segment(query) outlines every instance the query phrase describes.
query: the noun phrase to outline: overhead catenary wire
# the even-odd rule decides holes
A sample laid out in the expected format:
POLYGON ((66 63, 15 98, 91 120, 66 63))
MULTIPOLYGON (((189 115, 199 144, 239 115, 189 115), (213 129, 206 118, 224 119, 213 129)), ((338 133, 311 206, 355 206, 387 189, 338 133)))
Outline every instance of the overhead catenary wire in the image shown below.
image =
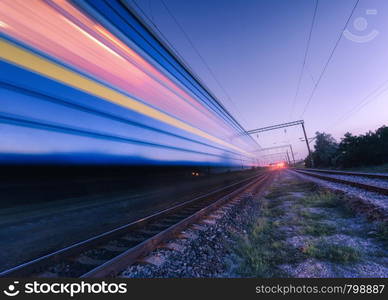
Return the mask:
MULTIPOLYGON (((167 38, 159 28, 152 18, 151 19, 139 4, 138 4, 136 0, 132 0, 132 2, 141 13, 145 19, 147 19, 150 24, 156 29, 159 35, 159 36, 163 41, 165 43, 169 46, 171 51, 183 62, 185 68, 187 68, 190 72, 192 74, 197 78, 195 79, 201 78, 194 71, 190 66, 186 60, 184 58, 179 52, 167 38)), ((227 110, 221 104, 220 106, 225 112, 227 110)), ((203 84, 202 81, 201 84, 203 84)))
MULTIPOLYGON (((190 67, 190 65, 179 52, 163 33, 158 26, 154 21, 152 17, 151 19, 144 10, 137 2, 136 0, 132 0, 132 2, 141 13, 145 19, 147 19, 149 23, 153 26, 158 33, 160 38, 169 46, 171 51, 183 62, 185 68, 187 68, 196 78, 196 79, 200 78, 196 72, 190 67)), ((224 108, 221 104, 220 106, 224 109, 224 108)), ((203 84, 202 81, 201 84, 203 84)))
MULTIPOLYGON (((217 103, 222 109, 238 127, 238 130, 241 130, 245 134, 246 130, 242 126, 228 111, 225 107, 213 94, 209 92, 209 88, 199 79, 201 77, 197 75, 188 63, 163 33, 153 19, 150 18, 144 10, 138 3, 136 0, 132 0, 132 2, 136 7, 138 11, 140 11, 144 18, 148 20, 149 23, 153 26, 160 36, 161 39, 167 44, 170 49, 183 64, 186 69, 190 72, 201 85, 205 87, 206 92, 210 93, 210 95, 217 103)), ((228 99, 230 101, 234 104, 233 101, 228 99)), ((253 138, 252 140, 257 143, 253 138)), ((167 11, 170 12, 172 11, 167 11)))
POLYGON ((173 50, 175 55, 179 57, 185 64, 185 68, 186 67, 194 74, 198 77, 196 73, 189 67, 189 65, 177 50, 170 42, 167 38, 159 28, 155 22, 154 23, 153 17, 149 17, 143 9, 137 2, 136 0, 132 0, 133 3, 136 7, 142 14, 158 32, 160 36, 167 45, 173 50))
POLYGON ((300 118, 303 118, 304 115, 311 102, 320 83, 325 74, 327 69, 342 38, 343 33, 346 29, 358 5, 360 0, 356 0, 355 4, 354 4, 350 14, 349 15, 343 28, 340 32, 340 33, 332 50, 320 74, 307 101, 301 114, 300 118))
POLYGON ((160 0, 160 1, 168 13, 185 37, 190 45, 193 49, 201 61, 208 71, 211 76, 219 87, 223 92, 228 100, 233 106, 243 120, 247 123, 242 114, 239 110, 229 94, 219 80, 209 65, 199 51, 190 37, 181 24, 172 12, 167 5, 164 0, 160 0))
POLYGON ((344 121, 348 119, 353 115, 359 111, 364 107, 369 104, 375 100, 380 96, 386 92, 388 91, 388 80, 386 80, 376 88, 374 89, 364 97, 363 97, 361 101, 360 101, 344 114, 331 126, 328 128, 331 129, 337 126, 344 121))
POLYGON ((307 40, 307 42, 301 69, 299 76, 297 85, 296 92, 292 101, 292 104, 290 112, 290 119, 292 118, 294 111, 295 106, 300 90, 302 80, 306 66, 306 63, 310 47, 313 30, 317 14, 319 0, 315 0, 315 3, 313 15, 307 40))

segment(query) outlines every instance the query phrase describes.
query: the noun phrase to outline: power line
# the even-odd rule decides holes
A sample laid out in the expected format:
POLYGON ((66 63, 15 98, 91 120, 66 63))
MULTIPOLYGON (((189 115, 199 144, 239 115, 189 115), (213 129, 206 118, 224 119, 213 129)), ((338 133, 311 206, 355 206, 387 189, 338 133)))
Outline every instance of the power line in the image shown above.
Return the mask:
POLYGON ((202 62, 208 71, 209 73, 226 96, 226 97, 243 119, 247 124, 247 122, 244 118, 229 94, 217 78, 212 70, 199 51, 183 27, 180 23, 166 4, 164 0, 160 0, 160 1, 168 13, 175 23, 179 28, 184 35, 187 40, 202 62))
MULTIPOLYGON (((199 81, 199 77, 197 73, 192 69, 188 63, 184 58, 168 39, 159 28, 155 22, 154 23, 153 18, 151 19, 137 2, 136 0, 132 0, 132 1, 137 8, 148 21, 158 32, 161 38, 170 48, 174 54, 175 55, 179 58, 184 65, 184 67, 188 69, 191 74, 194 75, 195 80, 199 81)), ((227 110, 221 104, 217 102, 221 108, 225 111, 227 110)), ((199 83, 204 86, 206 86, 201 82, 199 83)))
POLYGON ((141 7, 137 2, 136 0, 132 0, 132 1, 134 4, 142 14, 153 26, 158 32, 166 44, 173 50, 175 55, 176 55, 185 63, 185 67, 189 68, 190 71, 198 77, 195 73, 189 66, 187 62, 185 60, 180 54, 177 50, 169 41, 153 20, 153 18, 150 18, 141 7))
POLYGON ((367 95, 367 96, 363 97, 361 101, 359 102, 348 111, 339 118, 329 129, 331 129, 335 127, 339 124, 346 120, 353 115, 359 111, 364 107, 375 100, 381 95, 388 90, 388 86, 385 86, 388 84, 388 80, 387 80, 380 85, 367 95))
POLYGON ((360 0, 356 0, 356 1, 346 22, 342 30, 341 31, 337 40, 334 47, 331 52, 329 57, 324 66, 316 83, 315 84, 313 89, 304 108, 300 118, 302 118, 308 107, 311 102, 312 98, 313 98, 318 87, 326 71, 328 66, 331 61, 338 46, 341 40, 343 33, 346 29, 355 11, 360 0))
POLYGON ((246 132, 245 130, 240 124, 228 111, 220 101, 216 99, 216 97, 210 92, 208 87, 199 79, 200 77, 190 66, 188 63, 179 52, 172 44, 159 28, 155 22, 154 22, 153 18, 151 19, 137 2, 136 0, 132 0, 133 3, 142 14, 148 21, 157 31, 163 40, 170 48, 177 57, 183 64, 185 68, 187 68, 196 81, 200 83, 204 87, 206 92, 213 98, 218 105, 227 115, 233 123, 234 127, 240 131, 246 132))
MULTIPOLYGON (((158 32, 161 38, 170 48, 173 52, 183 63, 185 68, 186 68, 197 78, 199 78, 198 74, 195 73, 187 62, 175 47, 173 46, 154 21, 153 18, 149 17, 139 4, 138 4, 136 0, 132 0, 132 1, 137 8, 148 21, 158 32)), ((221 104, 220 107, 225 110, 222 106, 221 104)))
POLYGON ((315 22, 319 0, 316 0, 315 3, 314 11, 312 20, 308 37, 307 41, 307 45, 305 50, 304 57, 301 70, 299 77, 296 91, 295 95, 293 99, 292 106, 290 112, 290 119, 292 118, 295 106, 296 101, 299 94, 300 88, 306 65, 306 61, 308 56, 308 52, 309 52, 312 34, 315 22))
POLYGON ((311 80, 313 84, 316 82, 313 75, 311 70, 307 64, 306 65, 306 70, 307 70, 311 80))

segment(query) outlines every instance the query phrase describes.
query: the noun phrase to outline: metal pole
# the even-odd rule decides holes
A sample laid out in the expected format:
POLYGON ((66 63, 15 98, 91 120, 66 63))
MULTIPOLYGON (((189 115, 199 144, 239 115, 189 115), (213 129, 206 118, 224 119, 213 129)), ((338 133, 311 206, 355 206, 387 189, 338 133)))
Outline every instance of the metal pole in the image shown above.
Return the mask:
POLYGON ((290 156, 289 158, 288 148, 286 152, 288 164, 291 165, 290 156))
POLYGON ((291 144, 289 145, 290 147, 291 153, 292 155, 293 163, 295 166, 295 159, 293 149, 291 144))
POLYGON ((314 164, 310 148, 306 133, 304 125, 304 123, 300 124, 302 125, 302 127, 306 143, 308 150, 309 155, 311 163, 311 167, 314 167, 314 164))

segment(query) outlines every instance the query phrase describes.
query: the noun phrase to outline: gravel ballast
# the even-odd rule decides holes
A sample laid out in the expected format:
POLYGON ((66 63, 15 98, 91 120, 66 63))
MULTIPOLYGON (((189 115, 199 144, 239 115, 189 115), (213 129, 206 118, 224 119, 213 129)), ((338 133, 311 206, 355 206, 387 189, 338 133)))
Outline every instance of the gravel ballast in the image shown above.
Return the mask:
POLYGON ((388 196, 383 195, 373 192, 368 191, 355 187, 344 184, 332 182, 310 176, 290 170, 286 171, 289 172, 298 177, 304 180, 307 180, 315 183, 323 187, 333 190, 342 192, 346 194, 350 198, 354 198, 362 202, 368 207, 370 207, 369 211, 373 212, 374 211, 379 215, 375 218, 381 218, 388 221, 388 196))
POLYGON ((166 247, 161 247, 154 251, 140 262, 130 266, 119 277, 140 278, 182 278, 205 277, 230 277, 229 270, 229 263, 227 258, 231 253, 231 249, 235 241, 234 236, 244 234, 252 218, 252 212, 257 211, 260 197, 260 193, 245 193, 238 198, 234 204, 229 204, 217 210, 201 222, 189 227, 176 239, 170 241, 166 247))
MULTIPOLYGON (((388 250, 386 244, 381 238, 377 223, 370 221, 361 214, 348 211, 346 207, 347 202, 342 201, 347 194, 339 195, 328 191, 328 186, 294 172, 283 171, 278 174, 269 189, 261 195, 243 194, 240 200, 219 209, 206 219, 188 228, 180 236, 154 251, 148 257, 129 267, 119 276, 131 278, 186 278, 209 277, 382 277, 388 277, 388 250), (318 203, 314 203, 314 196, 318 199, 318 203)), ((345 185, 346 190, 353 189, 345 185)))

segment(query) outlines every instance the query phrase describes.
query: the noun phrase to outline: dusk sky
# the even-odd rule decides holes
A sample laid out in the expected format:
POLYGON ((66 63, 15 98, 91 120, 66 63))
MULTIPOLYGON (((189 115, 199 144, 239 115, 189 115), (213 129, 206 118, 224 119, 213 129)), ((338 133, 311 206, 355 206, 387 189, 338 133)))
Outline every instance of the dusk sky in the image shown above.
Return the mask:
POLYGON ((129 164, 155 164, 231 166, 241 168, 259 165, 256 141, 247 136, 239 124, 207 93, 157 40, 138 21, 120 1, 85 0, 74 2, 58 0, 5 0, 0 2, 0 129, 2 140, 0 147, 0 163, 12 163, 129 164))
POLYGON ((387 0, 197 0, 126 0, 130 10, 120 1, 84 0, 65 1, 59 0, 0 0, 0 99, 0 119, 3 136, 0 152, 16 156, 11 160, 20 161, 15 154, 24 154, 27 161, 36 162, 40 159, 56 161, 103 163, 107 161, 134 160, 159 163, 193 163, 243 166, 265 164, 285 159, 285 148, 260 153, 258 143, 263 149, 292 144, 297 159, 305 159, 307 152, 300 126, 246 136, 244 131, 304 119, 308 137, 313 137, 316 131, 331 133, 338 141, 348 131, 354 134, 361 134, 388 124, 388 52, 387 18, 388 6, 387 0), (233 119, 144 27, 130 12, 136 10, 138 14, 187 66, 241 124, 243 129, 233 119))
MULTIPOLYGON (((305 69, 293 114, 291 112, 306 47, 315 5, 314 0, 246 0, 242 1, 228 0, 198 0, 194 1, 164 0, 168 8, 181 25, 218 80, 229 95, 230 100, 214 79, 160 0, 135 0, 138 4, 184 58, 189 65, 247 130, 304 118, 309 137, 317 131, 329 132, 338 139, 348 130, 356 135, 388 124, 388 54, 387 50, 388 38, 388 2, 384 0, 360 0, 347 29, 347 35, 343 36, 325 73, 304 115, 302 113, 318 78, 355 4, 356 0, 320 0, 318 7, 305 69)), ((305 157, 307 151, 304 143, 298 140, 303 135, 300 127, 289 128, 260 134, 258 140, 262 147, 269 147, 291 142, 299 158, 305 157)))

